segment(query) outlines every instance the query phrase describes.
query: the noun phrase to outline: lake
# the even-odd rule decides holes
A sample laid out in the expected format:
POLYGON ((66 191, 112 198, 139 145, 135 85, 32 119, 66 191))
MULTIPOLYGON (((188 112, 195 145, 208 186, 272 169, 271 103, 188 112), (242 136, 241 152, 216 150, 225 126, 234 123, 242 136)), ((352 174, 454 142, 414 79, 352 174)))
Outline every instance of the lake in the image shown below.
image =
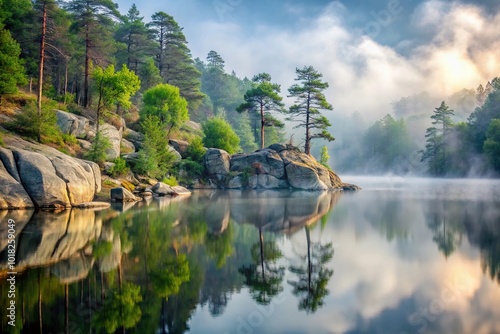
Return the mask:
POLYGON ((442 180, 399 178, 343 177, 344 181, 360 185, 364 190, 351 193, 332 193, 269 191, 196 191, 190 198, 156 199, 136 204, 115 204, 105 211, 77 210, 58 212, 0 212, 0 282, 1 332, 34 333, 223 333, 389 333, 402 334, 425 333, 500 333, 500 180, 442 180), (16 249, 15 265, 9 269, 8 219, 16 221, 12 232, 16 249), (14 319, 8 309, 13 300, 15 304, 14 319))

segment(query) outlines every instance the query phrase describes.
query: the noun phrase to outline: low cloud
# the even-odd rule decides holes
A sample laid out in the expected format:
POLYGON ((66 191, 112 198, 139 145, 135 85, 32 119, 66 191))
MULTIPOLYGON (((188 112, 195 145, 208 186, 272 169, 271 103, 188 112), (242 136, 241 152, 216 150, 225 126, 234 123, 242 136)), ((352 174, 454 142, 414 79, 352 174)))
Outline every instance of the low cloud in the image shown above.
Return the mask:
POLYGON ((350 14, 340 2, 334 2, 325 8, 322 14, 313 20, 300 22, 289 28, 260 25, 251 28, 232 23, 216 21, 200 22, 198 29, 204 33, 190 37, 193 54, 203 57, 211 50, 219 52, 225 60, 228 70, 235 70, 239 76, 250 76, 262 72, 270 72, 274 81, 282 85, 282 92, 285 96, 287 88, 294 83, 295 68, 310 64, 324 74, 324 79, 331 85, 326 94, 336 111, 347 114, 358 111, 368 119, 376 119, 391 111, 391 102, 424 90, 443 99, 462 88, 474 88, 500 74, 500 55, 497 51, 500 45, 500 14, 493 15, 485 12, 478 6, 431 0, 419 5, 408 18, 401 17, 399 12, 391 17, 367 22, 366 26, 377 27, 379 30, 364 31, 365 35, 351 29, 342 18, 350 14), (376 41, 389 25, 403 22, 408 22, 415 31, 430 36, 425 42, 409 39, 400 42, 397 48, 382 45, 376 41))

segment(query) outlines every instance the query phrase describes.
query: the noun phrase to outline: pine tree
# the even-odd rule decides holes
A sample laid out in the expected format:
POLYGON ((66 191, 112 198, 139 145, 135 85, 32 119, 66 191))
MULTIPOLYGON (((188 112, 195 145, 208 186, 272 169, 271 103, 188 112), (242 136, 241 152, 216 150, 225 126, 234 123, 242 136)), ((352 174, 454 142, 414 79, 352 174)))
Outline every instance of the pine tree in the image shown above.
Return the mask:
POLYGON ((2 95, 17 93, 17 85, 27 83, 24 74, 24 68, 20 59, 19 58, 21 51, 19 44, 13 39, 9 31, 3 29, 0 22, 0 103, 2 95))
POLYGON ((266 73, 262 73, 255 76, 252 80, 254 84, 253 88, 247 91, 244 97, 245 103, 241 104, 237 109, 238 112, 242 112, 246 111, 253 115, 256 115, 260 122, 260 136, 261 148, 265 148, 265 127, 271 127, 275 126, 280 127, 284 127, 283 123, 270 114, 272 110, 282 112, 284 105, 282 102, 282 98, 279 94, 281 89, 278 84, 271 83, 271 76, 266 73))
POLYGON ((311 146, 311 140, 317 138, 322 138, 332 142, 335 138, 326 130, 331 125, 327 118, 320 113, 320 110, 333 110, 333 107, 327 102, 326 98, 322 92, 328 87, 328 83, 321 81, 322 75, 311 66, 306 66, 301 69, 296 69, 297 78, 294 80, 302 82, 299 84, 295 84, 289 88, 289 97, 294 97, 296 104, 291 107, 287 113, 291 115, 287 120, 297 121, 300 123, 294 128, 305 127, 305 146, 304 150, 306 154, 310 154, 311 146), (320 132, 315 132, 316 129, 320 132))
POLYGON ((201 83, 200 78, 201 74, 196 68, 189 49, 187 46, 187 41, 182 31, 183 30, 174 19, 173 17, 163 12, 158 12, 152 15, 152 20, 148 25, 152 30, 158 45, 156 56, 157 66, 160 71, 160 75, 163 79, 165 83, 179 87, 181 96, 185 98, 188 102, 190 110, 194 110, 200 106, 205 96, 201 91, 201 83))
POLYGON ((431 116, 433 127, 428 128, 426 134, 427 141, 426 146, 426 150, 422 152, 422 157, 421 161, 427 161, 429 172, 436 176, 440 176, 445 175, 448 170, 447 161, 447 155, 449 134, 453 124, 451 118, 454 114, 454 111, 449 108, 443 100, 440 106, 434 110, 434 114, 431 116))
MULTIPOLYGON (((67 10, 73 14, 78 32, 83 36, 85 48, 84 61, 84 81, 83 104, 86 108, 90 106, 90 80, 91 62, 103 58, 102 54, 106 49, 105 43, 108 39, 110 28, 113 22, 113 18, 117 19, 121 16, 115 4, 110 0, 71 0, 67 5, 67 10)), ((101 60, 99 63, 103 64, 106 62, 101 60)))

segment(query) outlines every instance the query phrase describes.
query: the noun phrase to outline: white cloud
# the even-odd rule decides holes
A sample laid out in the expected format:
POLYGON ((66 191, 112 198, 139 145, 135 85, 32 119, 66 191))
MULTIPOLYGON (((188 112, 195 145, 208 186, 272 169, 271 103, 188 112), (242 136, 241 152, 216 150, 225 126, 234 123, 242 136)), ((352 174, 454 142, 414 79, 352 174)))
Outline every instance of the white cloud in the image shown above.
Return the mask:
MULTIPOLYGON (((330 85, 327 96, 338 112, 347 113, 358 111, 373 119, 391 111, 390 103, 401 97, 426 90, 444 99, 449 95, 465 87, 474 88, 500 74, 500 55, 497 51, 500 45, 500 15, 492 16, 485 13, 478 7, 470 5, 448 4, 433 0, 418 6, 412 17, 414 28, 432 31, 432 39, 412 51, 410 56, 403 56, 394 49, 381 45, 369 37, 361 37, 346 26, 342 17, 349 14, 336 1, 326 8, 321 15, 300 29, 265 26, 261 25, 250 29, 230 23, 200 22, 197 29, 200 33, 190 38, 195 55, 204 55, 213 49, 220 53, 226 61, 228 70, 234 69, 238 75, 250 77, 261 72, 269 72, 275 81, 282 84, 283 96, 294 81, 294 68, 310 64, 324 74, 324 78, 330 85)), ((404 41, 404 45, 412 45, 412 41, 404 41)))

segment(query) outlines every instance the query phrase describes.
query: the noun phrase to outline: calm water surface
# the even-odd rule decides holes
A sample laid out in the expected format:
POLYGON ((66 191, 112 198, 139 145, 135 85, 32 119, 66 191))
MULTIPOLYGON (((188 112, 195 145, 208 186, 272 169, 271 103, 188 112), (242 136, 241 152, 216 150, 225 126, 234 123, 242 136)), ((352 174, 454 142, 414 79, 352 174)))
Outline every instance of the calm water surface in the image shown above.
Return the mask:
POLYGON ((200 191, 187 198, 153 200, 135 205, 118 205, 104 211, 76 210, 59 213, 0 212, 0 282, 1 332, 44 333, 275 333, 389 333, 402 334, 425 333, 500 333, 500 182, 489 180, 443 180, 351 177, 344 180, 363 186, 363 190, 355 193, 200 191), (7 223, 8 218, 16 220, 16 318, 14 327, 7 325, 7 308, 10 302, 7 278, 7 223))

